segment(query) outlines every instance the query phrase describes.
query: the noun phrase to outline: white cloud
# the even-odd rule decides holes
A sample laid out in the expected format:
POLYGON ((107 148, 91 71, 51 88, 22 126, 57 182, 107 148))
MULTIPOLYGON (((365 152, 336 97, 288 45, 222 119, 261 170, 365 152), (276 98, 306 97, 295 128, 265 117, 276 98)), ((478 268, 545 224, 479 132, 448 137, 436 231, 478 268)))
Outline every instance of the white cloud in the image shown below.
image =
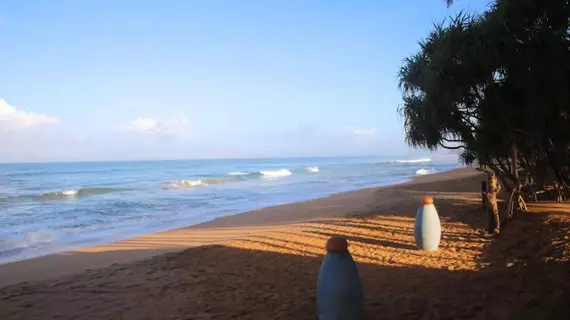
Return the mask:
POLYGON ((376 135, 378 132, 379 131, 375 128, 367 129, 363 129, 352 127, 348 127, 347 130, 350 134, 355 135, 376 135))
POLYGON ((125 124, 124 129, 127 131, 131 131, 150 134, 159 132, 158 131, 158 124, 156 120, 151 118, 145 118, 139 117, 137 118, 126 125, 125 124))
POLYGON ((151 118, 138 117, 121 128, 126 131, 142 134, 152 135, 169 136, 184 137, 188 135, 190 131, 190 124, 186 117, 182 115, 179 115, 166 120, 159 120, 151 118))
POLYGON ((59 122, 58 118, 51 117, 46 115, 23 111, 16 108, 8 104, 5 100, 0 98, 0 120, 2 132, 7 132, 20 131, 27 128, 37 126, 51 124, 55 124, 59 122))
POLYGON ((42 114, 25 111, 14 107, 8 104, 5 100, 0 98, 0 162, 31 161, 54 159, 59 152, 64 153, 70 151, 70 146, 64 136, 59 134, 61 127, 56 125, 59 121, 57 118, 42 114))

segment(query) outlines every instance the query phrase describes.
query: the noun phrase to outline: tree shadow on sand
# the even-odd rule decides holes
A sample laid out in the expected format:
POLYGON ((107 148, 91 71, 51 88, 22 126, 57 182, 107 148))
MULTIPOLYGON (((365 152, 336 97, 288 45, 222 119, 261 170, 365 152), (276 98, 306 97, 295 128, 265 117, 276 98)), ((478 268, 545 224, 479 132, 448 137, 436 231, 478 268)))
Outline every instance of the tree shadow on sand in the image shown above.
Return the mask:
MULTIPOLYGON (((91 271, 50 281, 10 286, 0 290, 0 319, 52 319, 56 318, 107 319, 316 319, 316 283, 322 256, 300 251, 293 254, 270 252, 268 246, 276 246, 272 239, 259 237, 259 241, 267 250, 252 250, 218 245, 193 248, 180 252, 158 256, 148 260, 91 271)), ((514 222, 501 238, 492 241, 483 254, 490 263, 488 267, 475 271, 436 269, 416 266, 357 263, 365 290, 367 319, 567 319, 570 309, 567 298, 570 293, 568 285, 570 264, 559 242, 570 230, 569 219, 547 219, 546 215, 537 214, 524 216, 514 222)), ((365 245, 362 238, 352 237, 351 246, 365 245)), ((328 237, 332 233, 324 231, 318 237, 328 237)), ((284 241, 283 248, 272 248, 276 250, 288 249, 284 241)))
MULTIPOLYGON (((338 235, 346 237, 358 266, 365 290, 365 306, 367 319, 567 319, 570 312, 570 256, 568 250, 568 237, 570 230, 570 204, 530 204, 531 213, 517 216, 498 237, 488 236, 485 230, 487 222, 476 193, 450 194, 445 190, 434 195, 442 223, 442 242, 437 253, 428 253, 416 250, 413 245, 413 220, 420 198, 428 192, 417 186, 412 189, 404 187, 379 191, 376 196, 382 198, 394 193, 406 193, 407 201, 398 204, 398 213, 383 206, 370 206, 370 212, 346 218, 325 219, 304 223, 297 227, 264 234, 255 234, 224 245, 213 245, 187 249, 181 252, 160 255, 143 261, 117 265, 48 281, 13 285, 0 289, 0 319, 277 319, 316 319, 316 283, 324 252, 324 243, 329 236, 338 235)), ((157 245, 140 241, 135 248, 115 248, 120 255, 128 255, 157 245)), ((163 243, 172 241, 159 233, 152 241, 163 243)), ((76 253, 97 257, 97 253, 76 253)))

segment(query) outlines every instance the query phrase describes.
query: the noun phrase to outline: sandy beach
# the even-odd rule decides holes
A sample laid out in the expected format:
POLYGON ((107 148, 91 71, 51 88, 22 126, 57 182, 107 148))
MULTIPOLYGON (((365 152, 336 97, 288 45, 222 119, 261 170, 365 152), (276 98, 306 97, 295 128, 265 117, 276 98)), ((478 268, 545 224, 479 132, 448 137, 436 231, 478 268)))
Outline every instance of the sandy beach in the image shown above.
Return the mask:
POLYGON ((486 231, 487 219, 481 208, 479 185, 484 176, 474 169, 459 169, 449 172, 423 176, 409 183, 387 187, 366 189, 344 193, 321 199, 278 206, 231 216, 183 229, 147 235, 111 244, 0 265, 0 319, 316 319, 316 282, 326 240, 333 235, 347 237, 349 249, 357 263, 364 286, 367 319, 567 319, 570 314, 569 296, 570 266, 570 205, 566 203, 529 203, 530 213, 519 216, 505 227, 500 236, 489 236, 486 231), (413 220, 421 198, 426 195, 433 195, 442 223, 442 240, 438 252, 424 252, 416 250, 413 237, 413 220))

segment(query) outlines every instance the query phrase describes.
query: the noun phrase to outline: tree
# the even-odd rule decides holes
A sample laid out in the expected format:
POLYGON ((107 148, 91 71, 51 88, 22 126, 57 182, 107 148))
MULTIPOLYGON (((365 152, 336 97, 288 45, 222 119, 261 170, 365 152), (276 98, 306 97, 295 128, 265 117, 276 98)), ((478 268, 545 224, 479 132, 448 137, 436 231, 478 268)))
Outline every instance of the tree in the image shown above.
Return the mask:
POLYGON ((552 183, 567 191, 570 183, 570 62, 570 39, 569 34, 570 6, 567 1, 557 0, 497 0, 487 11, 479 15, 462 14, 436 26, 426 39, 420 42, 420 51, 405 60, 399 74, 404 103, 399 109, 404 119, 407 142, 413 146, 431 149, 444 148, 462 149, 462 158, 465 163, 478 162, 489 166, 499 177, 516 202, 522 183, 540 185, 552 183), (524 173, 524 181, 519 181, 518 172, 513 167, 520 167, 524 173))

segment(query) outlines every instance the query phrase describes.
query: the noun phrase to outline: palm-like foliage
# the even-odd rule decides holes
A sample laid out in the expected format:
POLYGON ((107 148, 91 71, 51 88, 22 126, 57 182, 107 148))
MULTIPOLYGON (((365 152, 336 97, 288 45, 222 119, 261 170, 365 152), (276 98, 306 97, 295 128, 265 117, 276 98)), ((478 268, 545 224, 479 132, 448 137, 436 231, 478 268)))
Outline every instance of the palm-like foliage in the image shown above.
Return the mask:
POLYGON ((404 103, 399 110, 405 119, 406 137, 409 144, 429 149, 446 148, 462 148, 464 161, 470 163, 477 161, 488 165, 497 172, 509 189, 519 184, 511 169, 511 152, 515 146, 520 156, 519 163, 532 181, 542 184, 550 180, 567 187, 570 183, 570 41, 570 3, 562 0, 497 0, 487 12, 479 16, 459 15, 445 24, 437 25, 427 38, 420 43, 420 51, 405 60, 399 74, 404 103))

